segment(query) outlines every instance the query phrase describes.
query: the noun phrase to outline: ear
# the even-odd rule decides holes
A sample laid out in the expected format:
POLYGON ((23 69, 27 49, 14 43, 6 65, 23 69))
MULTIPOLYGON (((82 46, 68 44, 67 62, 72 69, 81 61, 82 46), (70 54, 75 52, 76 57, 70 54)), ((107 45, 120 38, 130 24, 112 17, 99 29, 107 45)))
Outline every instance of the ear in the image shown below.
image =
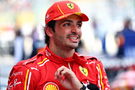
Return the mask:
POLYGON ((45 27, 45 33, 50 37, 52 37, 54 32, 53 32, 52 28, 48 27, 45 27))

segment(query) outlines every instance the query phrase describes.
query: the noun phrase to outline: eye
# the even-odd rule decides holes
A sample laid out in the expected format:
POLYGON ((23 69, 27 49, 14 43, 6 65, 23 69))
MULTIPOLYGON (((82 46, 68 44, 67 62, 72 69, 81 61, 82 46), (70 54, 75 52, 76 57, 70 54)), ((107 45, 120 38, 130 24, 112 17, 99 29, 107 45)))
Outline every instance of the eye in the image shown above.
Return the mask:
POLYGON ((83 27, 82 26, 82 23, 78 23, 77 26, 79 28, 83 27))
POLYGON ((71 23, 63 23, 62 27, 63 25, 63 27, 70 26, 71 26, 71 23))

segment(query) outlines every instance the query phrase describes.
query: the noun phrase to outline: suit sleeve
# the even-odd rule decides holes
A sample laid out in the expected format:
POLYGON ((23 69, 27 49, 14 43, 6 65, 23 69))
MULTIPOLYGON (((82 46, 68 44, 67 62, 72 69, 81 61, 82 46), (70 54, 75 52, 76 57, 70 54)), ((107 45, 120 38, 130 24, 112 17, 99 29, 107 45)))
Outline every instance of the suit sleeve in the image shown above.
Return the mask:
POLYGON ((102 61, 97 61, 96 67, 98 74, 98 85, 101 90, 110 90, 110 87, 107 76, 103 65, 101 62, 102 61))
POLYGON ((36 87, 36 83, 35 83, 37 79, 38 78, 36 78, 34 73, 35 73, 32 69, 28 68, 27 67, 18 65, 19 66, 14 66, 11 72, 10 73, 8 83, 7 90, 34 90, 36 87))

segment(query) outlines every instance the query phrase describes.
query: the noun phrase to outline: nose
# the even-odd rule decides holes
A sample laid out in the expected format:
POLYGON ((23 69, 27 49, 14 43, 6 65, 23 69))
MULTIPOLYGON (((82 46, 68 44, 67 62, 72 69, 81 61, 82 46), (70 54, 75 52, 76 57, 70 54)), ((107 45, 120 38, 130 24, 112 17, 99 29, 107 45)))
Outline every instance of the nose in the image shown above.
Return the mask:
POLYGON ((76 33, 80 31, 80 29, 75 25, 73 25, 71 31, 72 32, 76 32, 76 33))

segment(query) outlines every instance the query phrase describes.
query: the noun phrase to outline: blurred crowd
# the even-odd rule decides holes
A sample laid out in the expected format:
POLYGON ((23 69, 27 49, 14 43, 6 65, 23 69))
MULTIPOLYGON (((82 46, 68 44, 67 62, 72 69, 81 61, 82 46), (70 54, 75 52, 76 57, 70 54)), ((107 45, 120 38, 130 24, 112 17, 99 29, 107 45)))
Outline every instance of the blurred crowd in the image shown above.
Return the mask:
MULTIPOLYGON (((76 2, 85 9, 83 5, 88 5, 89 2, 91 6, 89 11, 86 10, 86 12, 90 17, 90 22, 86 23, 86 26, 82 26, 84 35, 86 36, 83 36, 79 47, 75 50, 83 54, 92 56, 93 55, 97 57, 103 61, 111 86, 112 90, 134 90, 135 88, 135 32, 135 16, 134 18, 135 10, 135 1, 133 0, 96 0, 95 1, 91 0, 90 1, 86 0, 86 3, 82 0, 79 3, 77 0, 73 0, 76 2), (98 11, 92 11, 97 7, 99 7, 95 9, 98 11), (105 11, 108 11, 109 15, 105 13, 108 13, 105 11), (119 4, 122 1, 123 3, 119 4), (127 13, 125 12, 127 9, 127 13), (115 9, 118 8, 117 10, 115 9)), ((34 55, 45 47, 44 38, 44 32, 43 28, 45 25, 44 26, 44 21, 39 19, 44 19, 44 18, 45 8, 49 6, 50 3, 55 1, 57 0, 33 0, 0 0, 0 36, 0 57, 5 57, 3 56, 9 55, 13 57, 14 63, 14 64, 22 60, 27 59, 34 56, 34 55), (44 16, 40 16, 41 13, 44 16), (42 13, 43 8, 44 10, 42 13)))

